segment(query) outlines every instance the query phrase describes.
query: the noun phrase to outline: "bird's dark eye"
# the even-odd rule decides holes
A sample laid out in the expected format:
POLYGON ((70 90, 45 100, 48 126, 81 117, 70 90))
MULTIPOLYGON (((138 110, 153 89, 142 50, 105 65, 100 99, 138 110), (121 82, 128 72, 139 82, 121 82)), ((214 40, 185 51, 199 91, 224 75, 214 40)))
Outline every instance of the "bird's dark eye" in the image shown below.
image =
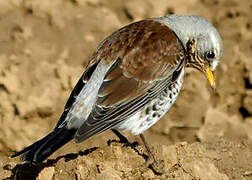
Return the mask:
POLYGON ((211 59, 215 58, 215 53, 213 51, 209 51, 208 53, 207 51, 206 57, 207 59, 211 59))

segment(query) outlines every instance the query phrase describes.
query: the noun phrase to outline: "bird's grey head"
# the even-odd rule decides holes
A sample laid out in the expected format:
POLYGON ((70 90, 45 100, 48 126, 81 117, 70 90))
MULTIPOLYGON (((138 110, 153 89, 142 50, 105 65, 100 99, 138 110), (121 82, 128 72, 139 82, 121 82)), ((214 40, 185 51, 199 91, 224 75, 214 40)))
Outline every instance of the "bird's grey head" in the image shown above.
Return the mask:
POLYGON ((182 43, 184 47, 187 52, 188 57, 186 62, 187 66, 194 67, 207 74, 209 72, 211 77, 213 72, 216 68, 222 55, 223 49, 222 41, 220 36, 218 32, 214 26, 208 21, 202 18, 197 16, 175 15, 167 15, 158 19, 158 20, 173 30, 182 43))

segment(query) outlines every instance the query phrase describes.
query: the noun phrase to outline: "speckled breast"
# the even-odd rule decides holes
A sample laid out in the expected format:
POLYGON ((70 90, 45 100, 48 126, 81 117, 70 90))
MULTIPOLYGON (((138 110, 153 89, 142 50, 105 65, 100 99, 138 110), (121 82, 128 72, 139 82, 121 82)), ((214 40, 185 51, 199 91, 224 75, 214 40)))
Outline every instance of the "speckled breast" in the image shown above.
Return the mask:
POLYGON ((130 132, 136 135, 142 133, 156 123, 170 108, 174 103, 181 89, 183 81, 184 73, 184 68, 183 68, 177 80, 170 84, 154 99, 149 103, 144 106, 141 110, 120 124, 116 127, 117 129, 121 130, 132 131, 130 132))

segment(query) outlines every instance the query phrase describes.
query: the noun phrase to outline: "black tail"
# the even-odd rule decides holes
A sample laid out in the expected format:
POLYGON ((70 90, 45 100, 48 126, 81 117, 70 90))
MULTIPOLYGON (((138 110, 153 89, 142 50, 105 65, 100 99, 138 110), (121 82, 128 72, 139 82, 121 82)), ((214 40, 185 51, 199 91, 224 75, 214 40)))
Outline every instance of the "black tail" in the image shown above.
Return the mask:
POLYGON ((53 132, 50 133, 46 136, 40 140, 13 155, 10 157, 13 158, 22 155, 21 161, 35 162, 36 163, 41 162, 44 160, 57 150, 68 142, 73 139, 76 129, 67 129, 64 127, 60 128, 55 128, 53 132))

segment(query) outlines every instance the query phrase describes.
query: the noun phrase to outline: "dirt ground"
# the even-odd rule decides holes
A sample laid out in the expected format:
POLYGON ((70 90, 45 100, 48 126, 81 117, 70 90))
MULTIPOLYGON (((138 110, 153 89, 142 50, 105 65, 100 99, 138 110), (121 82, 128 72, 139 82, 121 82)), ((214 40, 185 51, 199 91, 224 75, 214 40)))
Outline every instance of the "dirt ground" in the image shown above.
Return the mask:
POLYGON ((252 179, 252 7, 252 0, 246 0, 101 0, 0 0, 0 179, 36 179, 40 180, 61 179, 203 179, 252 179), (152 167, 145 168, 143 165, 147 154, 140 140, 136 137, 124 132, 130 141, 140 142, 134 149, 117 142, 117 138, 109 131, 89 139, 81 144, 69 143, 55 153, 45 162, 37 165, 20 163, 18 159, 9 159, 8 156, 30 144, 42 137, 52 130, 62 111, 65 103, 71 91, 81 74, 91 54, 95 49, 99 42, 115 30, 131 22, 150 17, 155 17, 173 13, 178 14, 190 14, 202 16, 210 21, 217 27, 224 41, 224 54, 219 67, 215 73, 217 85, 216 95, 211 91, 204 76, 195 70, 187 69, 182 91, 175 104, 162 120, 145 132, 146 138, 165 173, 161 174, 159 170, 152 167))

